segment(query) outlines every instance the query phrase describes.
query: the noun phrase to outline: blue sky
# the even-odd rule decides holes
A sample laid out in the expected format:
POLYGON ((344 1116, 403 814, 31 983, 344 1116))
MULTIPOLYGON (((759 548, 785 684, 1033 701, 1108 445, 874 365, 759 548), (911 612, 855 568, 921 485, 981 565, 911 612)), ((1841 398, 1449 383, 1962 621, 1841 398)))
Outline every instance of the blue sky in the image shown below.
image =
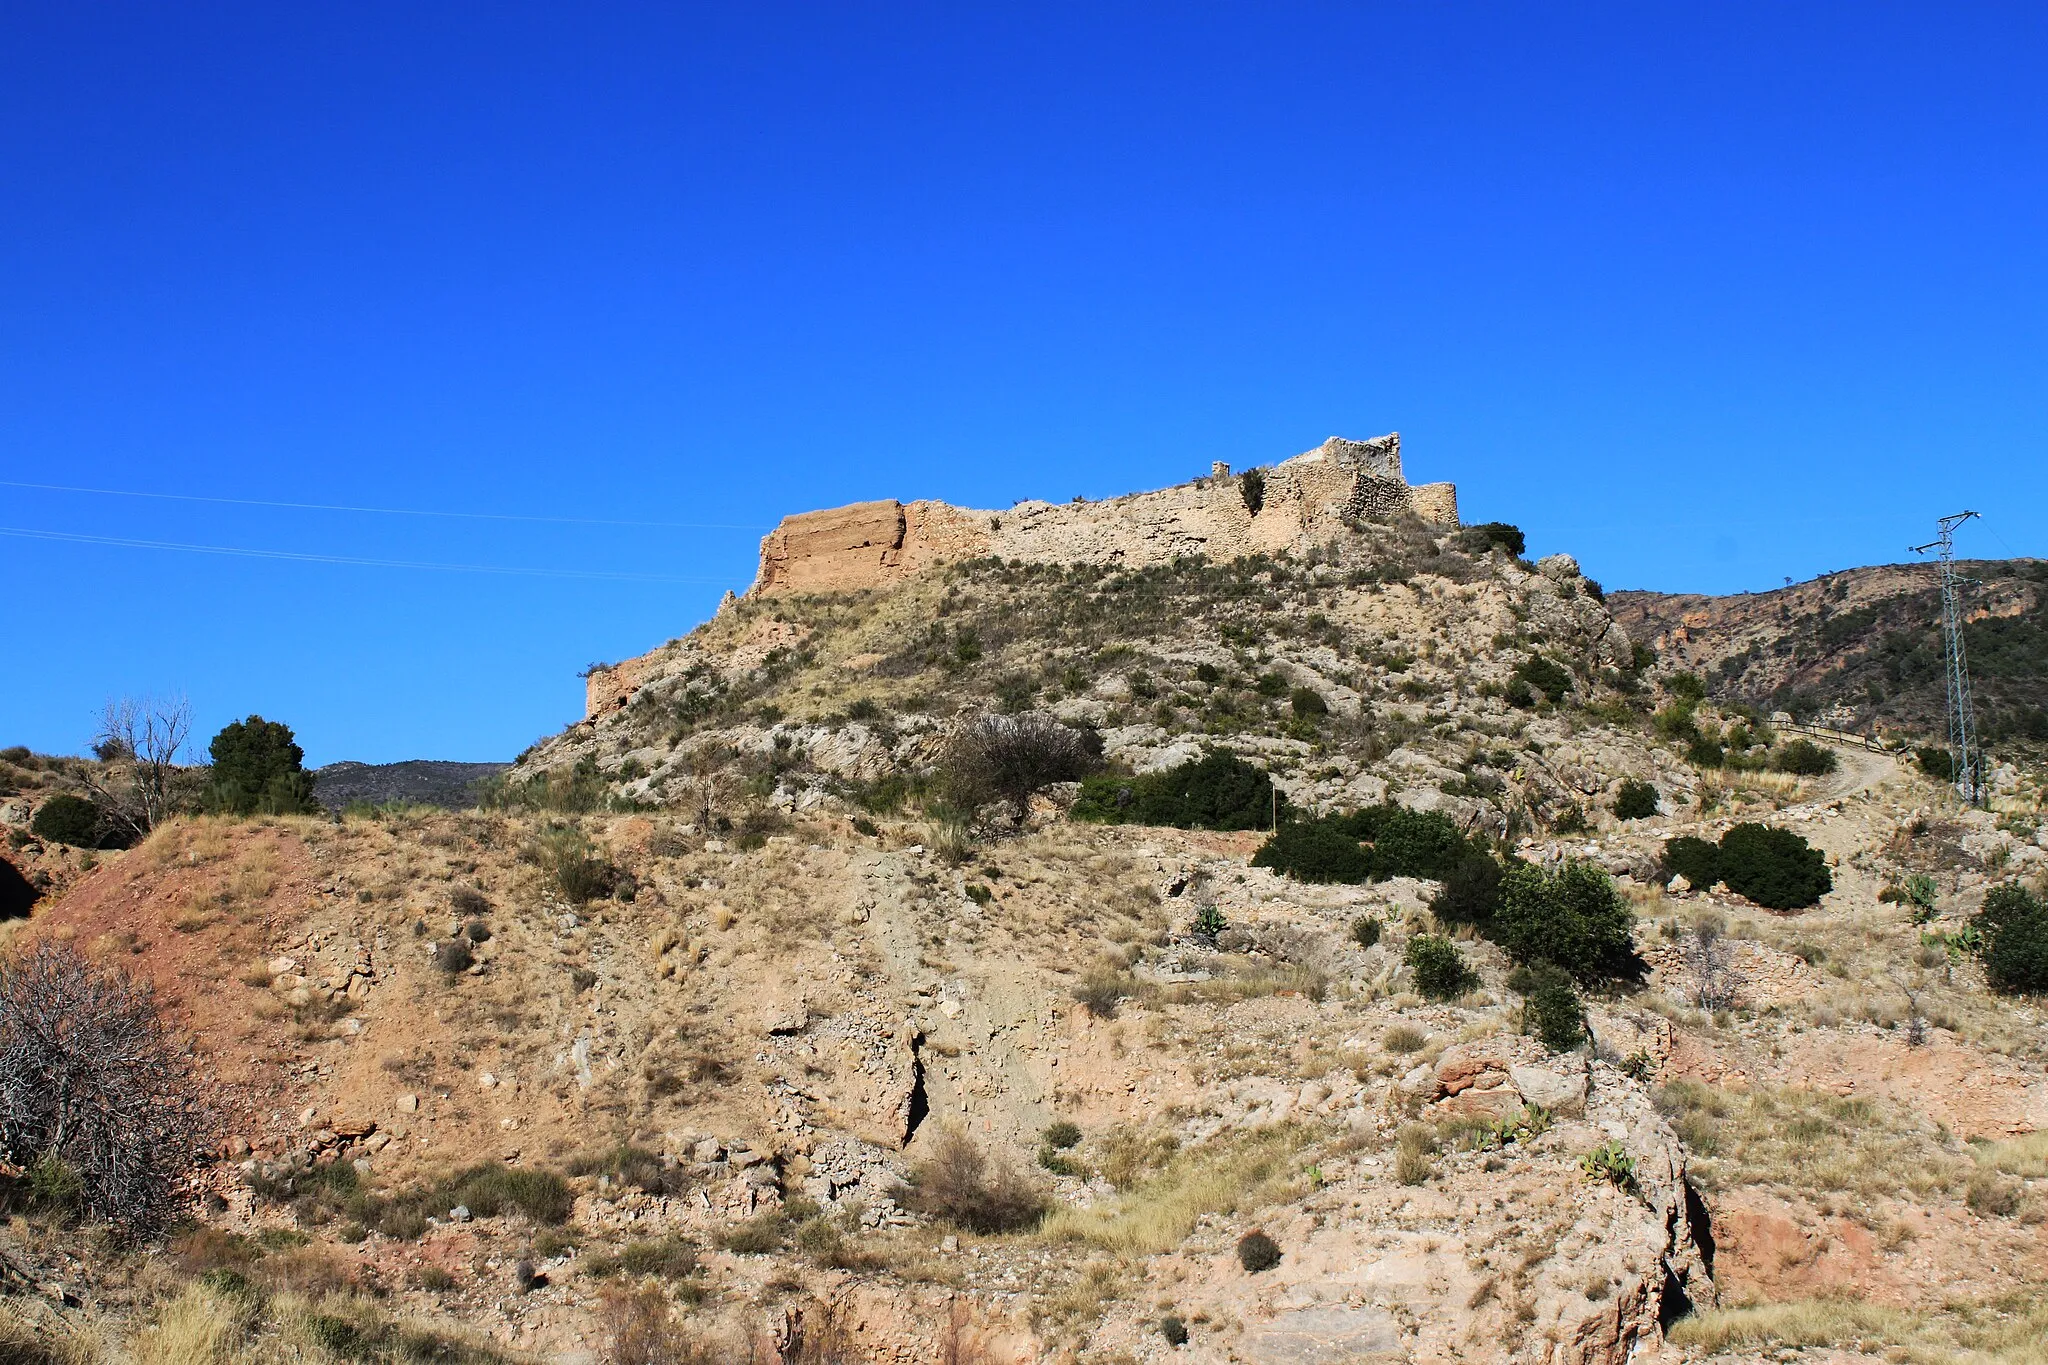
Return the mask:
POLYGON ((1976 507, 1966 552, 2048 554, 2048 100, 2048 11, 2037 5, 1233 5, 1229 6, 9 6, 0 11, 0 478, 19 483, 569 520, 415 517, 0 488, 0 528, 103 540, 0 536, 15 644, 0 678, 0 742, 77 752, 108 695, 184 690, 207 732, 252 710, 294 725, 311 760, 505 757, 580 714, 579 668, 680 635, 751 577, 759 536, 784 512, 891 494, 984 505, 1118 493, 1398 428, 1412 478, 1458 481, 1467 518, 1517 521, 1538 553, 1568 549, 1607 585, 1728 592, 1901 555, 1943 512, 1976 507), (370 560, 623 575, 582 579, 212 555, 103 542, 139 540, 370 560))

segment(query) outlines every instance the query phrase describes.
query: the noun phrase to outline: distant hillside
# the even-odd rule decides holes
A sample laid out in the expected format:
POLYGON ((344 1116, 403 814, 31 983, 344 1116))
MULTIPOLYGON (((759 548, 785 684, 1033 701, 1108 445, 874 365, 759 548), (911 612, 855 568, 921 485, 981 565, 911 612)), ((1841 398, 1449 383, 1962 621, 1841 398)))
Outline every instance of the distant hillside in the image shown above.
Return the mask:
MULTIPOLYGON (((1943 728, 1945 703, 1938 571, 1930 562, 1853 569, 1769 592, 1721 596, 1623 591, 1611 593, 1607 604, 1633 639, 1654 644, 1667 663, 1698 670, 1714 696, 1808 714, 1839 708, 1839 718, 1861 729, 1880 723, 1919 734, 1936 735, 1943 728)), ((1958 567, 1975 582, 1968 588, 1965 645, 1982 732, 1989 743, 2048 740, 2048 561, 1969 561, 1958 567)))
POLYGON ((380 803, 402 801, 459 809, 476 805, 475 783, 502 771, 509 765, 502 763, 413 760, 386 764, 368 764, 346 760, 315 770, 315 796, 328 810, 338 810, 354 802, 380 803))

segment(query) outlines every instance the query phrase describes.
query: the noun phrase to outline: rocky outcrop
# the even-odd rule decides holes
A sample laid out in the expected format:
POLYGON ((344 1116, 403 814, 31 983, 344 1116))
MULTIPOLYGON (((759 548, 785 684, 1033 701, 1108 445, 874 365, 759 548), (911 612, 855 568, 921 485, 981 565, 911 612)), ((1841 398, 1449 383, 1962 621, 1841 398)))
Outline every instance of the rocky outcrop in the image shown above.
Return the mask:
POLYGON ((1175 487, 1096 502, 1058 504, 1029 500, 1003 512, 964 509, 937 502, 874 501, 787 517, 765 540, 753 595, 848 591, 884 586, 943 562, 987 556, 1037 563, 1084 563, 1143 567, 1192 556, 1228 559, 1247 554, 1296 549, 1323 542, 1350 523, 1413 516, 1431 524, 1456 525, 1456 489, 1448 482, 1412 487, 1402 477, 1398 433, 1368 441, 1333 437, 1314 449, 1259 472, 1263 485, 1254 496, 1220 464, 1209 477, 1175 487))

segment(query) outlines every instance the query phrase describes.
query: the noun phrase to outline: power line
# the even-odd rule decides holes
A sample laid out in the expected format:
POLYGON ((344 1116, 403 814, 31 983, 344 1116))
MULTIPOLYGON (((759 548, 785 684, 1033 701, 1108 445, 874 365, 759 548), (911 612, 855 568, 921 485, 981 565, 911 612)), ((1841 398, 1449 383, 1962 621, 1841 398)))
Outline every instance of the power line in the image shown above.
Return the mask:
POLYGON ((127 548, 136 548, 349 566, 595 580, 697 584, 720 583, 724 579, 608 571, 536 568, 378 559, 239 547, 207 545, 38 530, 27 528, 0 527, 0 536, 127 548))
POLYGON ((471 512, 321 504, 131 490, 121 490, 0 480, 0 486, 35 490, 258 507, 439 518, 695 530, 729 530, 762 533, 765 528, 752 525, 712 523, 685 523, 471 512))
POLYGON ((1941 570, 1948 734, 1952 779, 1957 790, 1967 804, 1982 805, 1984 798, 1984 760, 1977 743, 1972 697, 1965 655, 1959 580, 1954 570, 1953 533, 1963 523, 1980 515, 1972 510, 1938 519, 1939 537, 1928 544, 1911 547, 1914 553, 1937 551, 1941 570))

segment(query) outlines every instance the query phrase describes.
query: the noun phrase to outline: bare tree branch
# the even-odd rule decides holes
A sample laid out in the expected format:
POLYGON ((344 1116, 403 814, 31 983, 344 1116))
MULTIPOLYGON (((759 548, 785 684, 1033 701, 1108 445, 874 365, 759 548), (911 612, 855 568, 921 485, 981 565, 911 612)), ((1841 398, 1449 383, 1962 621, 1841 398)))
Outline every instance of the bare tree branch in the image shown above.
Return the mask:
POLYGON ((132 837, 143 837, 174 812, 177 759, 189 739, 192 721, 190 701, 182 695, 162 697, 122 698, 108 701, 102 710, 94 747, 104 764, 102 771, 85 779, 107 819, 132 837))

